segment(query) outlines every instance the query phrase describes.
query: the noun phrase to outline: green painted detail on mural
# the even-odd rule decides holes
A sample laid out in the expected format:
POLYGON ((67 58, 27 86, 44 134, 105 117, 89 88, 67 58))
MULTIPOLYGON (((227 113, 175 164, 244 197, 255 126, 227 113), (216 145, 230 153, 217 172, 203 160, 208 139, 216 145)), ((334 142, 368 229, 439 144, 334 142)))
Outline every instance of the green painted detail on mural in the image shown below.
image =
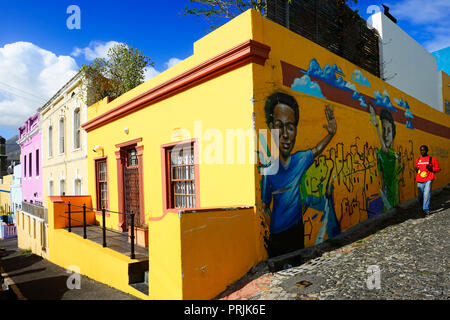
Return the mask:
POLYGON ((387 203, 385 203, 385 210, 389 210, 390 208, 394 207, 400 203, 399 186, 400 178, 399 180, 399 175, 403 172, 404 168, 400 165, 398 160, 398 156, 395 150, 388 148, 387 153, 380 149, 377 149, 377 158, 378 170, 382 172, 384 183, 384 190, 382 190, 382 195, 386 197, 387 203))

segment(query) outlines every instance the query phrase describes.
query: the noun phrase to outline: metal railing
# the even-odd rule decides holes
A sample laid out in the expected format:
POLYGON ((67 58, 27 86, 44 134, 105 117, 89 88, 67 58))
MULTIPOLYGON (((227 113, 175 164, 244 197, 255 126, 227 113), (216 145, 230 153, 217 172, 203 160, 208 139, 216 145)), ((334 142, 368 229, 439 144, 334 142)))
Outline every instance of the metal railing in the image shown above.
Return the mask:
MULTIPOLYGON (((130 221, 129 228, 130 226, 130 252, 131 250, 130 258, 135 259, 135 230, 134 220, 135 214, 134 212, 128 213, 117 212, 109 210, 103 209, 92 208, 88 207, 84 204, 82 206, 71 204, 70 200, 67 204, 68 211, 64 212, 68 216, 61 216, 68 219, 68 231, 72 233, 72 221, 83 223, 83 239, 87 239, 87 227, 90 226, 100 228, 102 231, 102 243, 103 247, 107 248, 106 223, 106 212, 111 213, 120 214, 124 214, 130 221), (102 226, 87 223, 86 214, 86 213, 90 212, 101 212, 102 218, 102 226), (73 218, 71 215, 75 213, 83 213, 83 221, 78 220, 73 218), (82 211, 73 211, 73 207, 82 208, 82 211)), ((108 231, 116 234, 123 235, 123 233, 115 230, 108 229, 108 231)))

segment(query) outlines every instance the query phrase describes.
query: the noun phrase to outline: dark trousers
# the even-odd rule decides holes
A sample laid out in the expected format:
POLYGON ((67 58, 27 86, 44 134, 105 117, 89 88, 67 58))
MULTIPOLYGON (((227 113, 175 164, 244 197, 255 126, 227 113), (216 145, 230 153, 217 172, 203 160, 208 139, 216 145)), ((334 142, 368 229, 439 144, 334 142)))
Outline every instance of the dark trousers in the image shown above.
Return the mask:
POLYGON ((277 256, 297 250, 304 248, 304 227, 302 221, 296 225, 292 227, 285 231, 275 234, 271 233, 269 238, 268 245, 268 252, 269 258, 277 256))

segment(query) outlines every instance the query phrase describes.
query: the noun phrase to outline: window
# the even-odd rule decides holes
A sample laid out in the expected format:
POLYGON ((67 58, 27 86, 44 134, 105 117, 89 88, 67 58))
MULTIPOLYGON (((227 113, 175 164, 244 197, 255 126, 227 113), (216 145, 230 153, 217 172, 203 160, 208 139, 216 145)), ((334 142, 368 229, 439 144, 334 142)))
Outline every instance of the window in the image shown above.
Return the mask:
POLYGON ((446 114, 450 114, 450 101, 446 100, 445 101, 445 112, 446 114))
POLYGON ((27 158, 25 154, 24 156, 24 174, 23 174, 25 178, 27 175, 27 158))
POLYGON ((53 187, 54 189, 53 185, 53 181, 49 181, 49 196, 53 196, 54 195, 54 191, 53 187))
POLYGON ((53 154, 52 142, 53 130, 52 126, 49 126, 48 131, 48 155, 50 158, 53 154))
POLYGON ((74 112, 74 134, 73 138, 74 144, 74 149, 79 149, 81 146, 81 129, 80 112, 80 108, 77 108, 74 112))
POLYGON ((65 140, 65 129, 64 118, 60 118, 59 123, 59 152, 60 154, 64 153, 64 149, 65 143, 64 138, 65 140))
POLYGON ((29 169, 28 167, 29 173, 29 177, 32 177, 32 153, 29 153, 29 169))
POLYGON ((168 179, 167 183, 168 187, 168 208, 195 208, 197 204, 197 192, 195 183, 196 173, 196 168, 194 160, 194 148, 193 144, 183 146, 182 148, 175 148, 166 149, 166 163, 168 163, 168 179))
POLYGON ((80 179, 76 179, 74 183, 74 191, 75 195, 81 195, 81 181, 80 179))
POLYGON ((101 159, 103 160, 97 160, 96 163, 96 173, 97 203, 97 208, 102 209, 107 209, 108 207, 108 195, 107 172, 107 164, 106 159, 101 159))
POLYGON ((136 166, 138 165, 138 161, 137 152, 135 148, 131 149, 130 148, 127 152, 127 165, 130 166, 136 166))
POLYGON ((39 149, 37 149, 36 152, 36 176, 39 176, 39 159, 40 161, 39 156, 39 149))
POLYGON ((60 195, 63 196, 65 195, 65 181, 66 180, 62 179, 60 181, 60 195))

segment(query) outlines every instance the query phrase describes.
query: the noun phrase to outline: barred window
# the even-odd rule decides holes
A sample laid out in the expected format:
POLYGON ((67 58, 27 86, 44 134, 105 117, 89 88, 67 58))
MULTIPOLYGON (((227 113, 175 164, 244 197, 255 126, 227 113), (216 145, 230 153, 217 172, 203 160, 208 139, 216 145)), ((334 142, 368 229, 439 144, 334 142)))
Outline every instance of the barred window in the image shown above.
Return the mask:
POLYGON ((192 144, 186 145, 181 148, 171 148, 167 150, 167 155, 166 162, 168 170, 168 205, 169 208, 195 208, 197 204, 196 202, 196 198, 198 190, 196 190, 195 179, 196 170, 194 160, 194 147, 192 144))
POLYGON ((130 166, 136 166, 138 165, 138 161, 137 152, 135 148, 131 149, 130 148, 127 152, 127 165, 130 166))
POLYGON ((97 208, 102 209, 108 209, 108 196, 107 173, 107 164, 106 159, 101 159, 103 160, 98 160, 96 163, 96 171, 97 169, 96 175, 97 195, 97 208))

